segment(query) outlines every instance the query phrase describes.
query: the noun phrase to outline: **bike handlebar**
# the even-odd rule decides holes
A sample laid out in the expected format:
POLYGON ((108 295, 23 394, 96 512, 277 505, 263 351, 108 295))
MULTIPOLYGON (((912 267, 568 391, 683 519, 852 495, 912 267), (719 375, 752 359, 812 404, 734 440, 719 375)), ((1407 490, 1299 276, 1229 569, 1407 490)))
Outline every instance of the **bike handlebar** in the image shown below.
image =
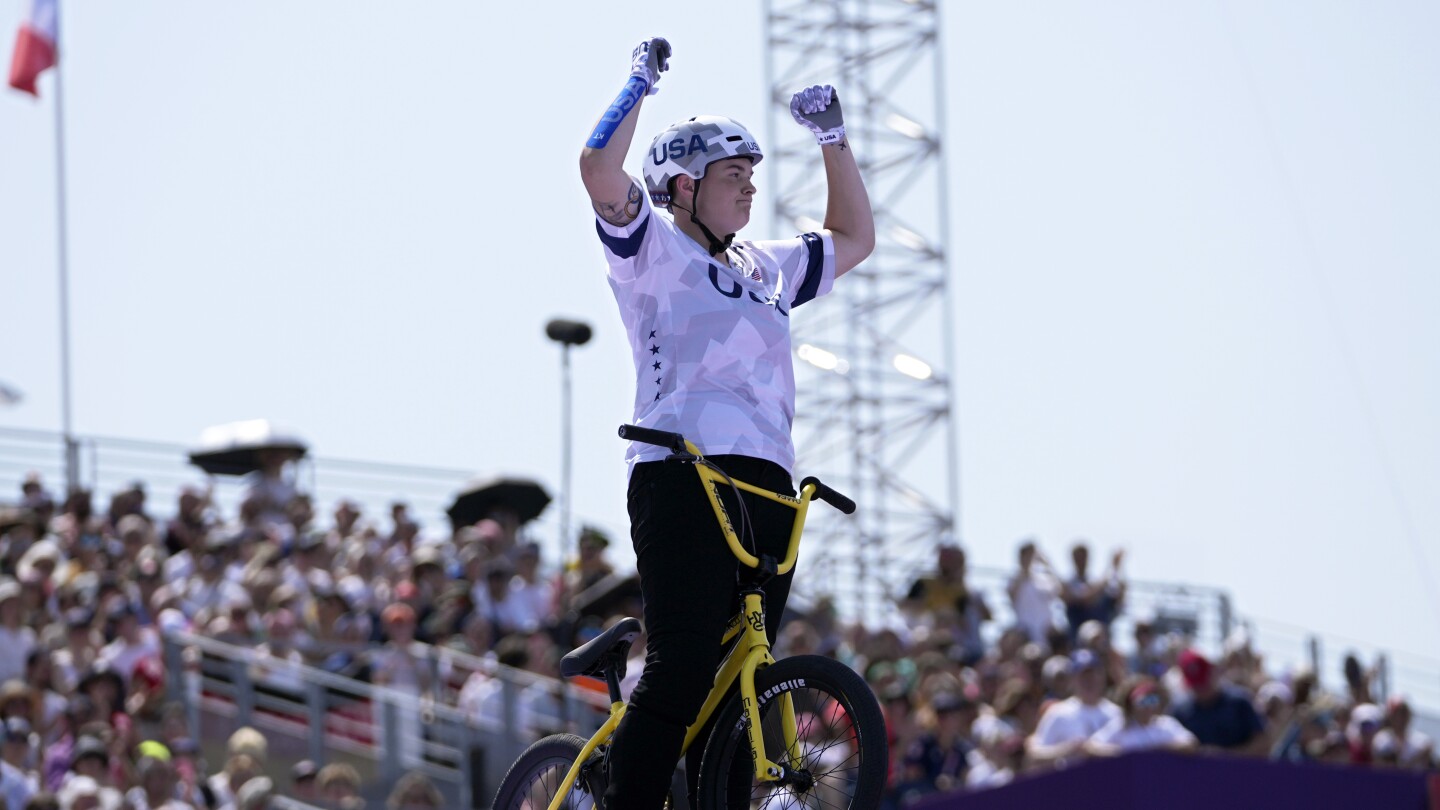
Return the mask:
POLYGON ((815 485, 814 497, 824 501, 846 514, 853 514, 856 510, 856 505, 853 500, 824 484, 816 477, 811 476, 804 479, 801 484, 802 491, 807 485, 815 485))
POLYGON ((662 447, 669 449, 673 453, 686 453, 686 442, 683 436, 677 433, 636 426, 627 424, 619 427, 618 433, 621 438, 662 447))

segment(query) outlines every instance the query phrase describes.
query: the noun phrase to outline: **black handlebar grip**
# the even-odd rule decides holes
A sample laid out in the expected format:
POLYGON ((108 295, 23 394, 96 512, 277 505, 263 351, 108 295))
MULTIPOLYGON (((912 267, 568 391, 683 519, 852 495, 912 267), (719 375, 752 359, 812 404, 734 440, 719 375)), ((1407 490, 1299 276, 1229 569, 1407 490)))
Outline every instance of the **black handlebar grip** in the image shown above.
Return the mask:
POLYGON ((854 501, 821 482, 817 477, 806 477, 801 484, 801 489, 808 485, 814 484, 815 490, 815 498, 825 501, 845 514, 852 514, 857 510, 854 501))
POLYGON ((681 434, 641 427, 633 425, 621 425, 618 432, 620 438, 667 448, 676 453, 685 453, 685 439, 681 434))

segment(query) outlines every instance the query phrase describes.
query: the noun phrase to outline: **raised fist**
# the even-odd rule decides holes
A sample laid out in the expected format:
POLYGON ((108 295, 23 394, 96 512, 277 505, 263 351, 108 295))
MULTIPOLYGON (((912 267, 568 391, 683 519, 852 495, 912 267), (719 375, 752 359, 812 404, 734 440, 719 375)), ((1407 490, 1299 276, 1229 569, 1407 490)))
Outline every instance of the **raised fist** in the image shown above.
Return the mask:
POLYGON ((844 139, 845 133, 841 108, 838 96, 830 85, 815 85, 796 93, 792 98, 790 109, 795 121, 813 132, 821 145, 838 143, 844 139))
POLYGON ((631 75, 644 81, 648 88, 647 95, 653 95, 659 91, 657 86, 661 73, 668 70, 668 59, 671 53, 671 47, 667 40, 659 36, 641 42, 632 53, 632 68, 631 75))

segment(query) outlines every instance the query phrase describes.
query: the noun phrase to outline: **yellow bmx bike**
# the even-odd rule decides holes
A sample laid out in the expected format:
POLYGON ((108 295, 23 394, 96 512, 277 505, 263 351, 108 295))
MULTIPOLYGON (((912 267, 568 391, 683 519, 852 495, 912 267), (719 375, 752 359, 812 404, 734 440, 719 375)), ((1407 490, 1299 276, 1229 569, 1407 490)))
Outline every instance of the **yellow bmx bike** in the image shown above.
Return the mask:
MULTIPOLYGON (((878 806, 887 773, 887 732, 877 700, 864 679, 840 661, 812 654, 774 660, 765 631, 764 582, 793 569, 808 508, 818 498, 848 514, 856 508, 852 501, 812 477, 802 481, 798 498, 732 479, 679 434, 626 425, 620 428, 620 437, 668 448, 670 463, 692 463, 700 477, 730 549, 745 567, 740 606, 720 642, 729 647, 695 723, 688 729, 681 755, 697 743, 704 744, 696 797, 699 808, 873 808, 878 806), (797 513, 784 561, 753 554, 744 547, 720 498, 721 486, 750 493, 792 507, 797 513), (715 718, 707 741, 697 739, 710 719, 715 718)), ((495 798, 495 810, 529 810, 597 807, 606 784, 608 744, 626 709, 619 690, 629 650, 642 628, 638 619, 626 618, 562 659, 561 675, 604 678, 611 702, 609 717, 589 741, 568 733, 549 736, 530 746, 510 768, 495 798)), ((683 774, 676 770, 668 806, 673 810, 690 810, 683 774)), ((675 768, 676 763, 657 763, 658 767, 675 768)))

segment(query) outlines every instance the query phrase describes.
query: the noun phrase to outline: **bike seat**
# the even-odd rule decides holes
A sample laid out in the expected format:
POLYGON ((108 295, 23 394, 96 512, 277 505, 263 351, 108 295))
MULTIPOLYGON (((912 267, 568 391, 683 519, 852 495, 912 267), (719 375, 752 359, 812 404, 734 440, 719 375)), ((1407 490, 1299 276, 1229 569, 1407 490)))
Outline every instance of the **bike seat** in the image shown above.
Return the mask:
POLYGON ((560 674, 567 678, 577 676, 602 677, 607 669, 613 668, 617 670, 617 678, 623 678, 626 670, 626 662, 631 645, 642 631, 641 621, 632 617, 626 617, 598 636, 563 657, 560 663, 560 674))

